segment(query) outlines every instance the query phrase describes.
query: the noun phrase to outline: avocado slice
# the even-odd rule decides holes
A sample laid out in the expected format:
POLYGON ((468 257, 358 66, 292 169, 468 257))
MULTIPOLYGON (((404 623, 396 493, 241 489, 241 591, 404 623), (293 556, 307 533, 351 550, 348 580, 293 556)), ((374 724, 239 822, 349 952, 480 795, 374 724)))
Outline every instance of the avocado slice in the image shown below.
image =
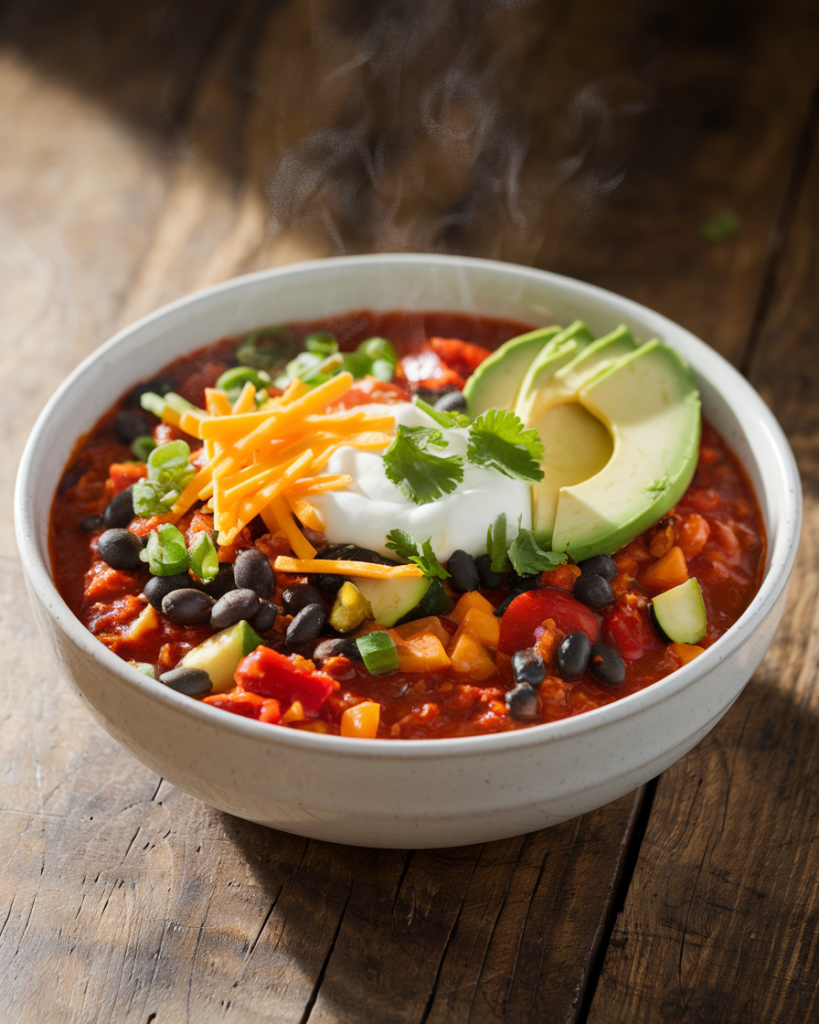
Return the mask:
POLYGON ((357 578, 355 585, 365 600, 369 602, 374 620, 388 629, 420 605, 430 588, 433 580, 426 577, 397 577, 390 579, 357 578))
POLYGON ((579 355, 595 339, 581 321, 576 321, 567 328, 556 335, 543 347, 526 372, 519 389, 514 411, 526 425, 531 425, 540 396, 549 385, 556 373, 579 355))
POLYGON ((521 383, 532 362, 546 343, 563 331, 557 325, 536 330, 509 340, 481 363, 465 384, 463 393, 467 401, 468 414, 472 420, 490 408, 510 410, 514 408, 516 397, 521 383))
POLYGON ((599 473, 575 484, 561 486, 551 542, 554 550, 568 552, 577 562, 598 553, 613 553, 656 521, 681 498, 696 470, 700 436, 700 397, 688 364, 675 352, 654 339, 613 363, 577 391, 577 402, 608 430, 613 440, 613 453, 599 473))
POLYGON ((212 692, 225 692, 233 688, 234 674, 242 658, 256 649, 263 641, 247 622, 243 620, 211 636, 201 644, 187 652, 180 661, 177 667, 202 669, 208 673, 212 684, 212 692))
POLYGON ((541 464, 545 477, 532 488, 534 530, 543 542, 549 542, 553 532, 559 494, 562 487, 577 484, 601 471, 613 454, 613 440, 607 428, 577 401, 577 391, 620 359, 636 350, 637 344, 627 327, 622 326, 611 333, 585 346, 541 385, 530 398, 526 409, 518 407, 518 414, 525 413, 524 425, 536 428, 544 444, 544 454, 541 464))

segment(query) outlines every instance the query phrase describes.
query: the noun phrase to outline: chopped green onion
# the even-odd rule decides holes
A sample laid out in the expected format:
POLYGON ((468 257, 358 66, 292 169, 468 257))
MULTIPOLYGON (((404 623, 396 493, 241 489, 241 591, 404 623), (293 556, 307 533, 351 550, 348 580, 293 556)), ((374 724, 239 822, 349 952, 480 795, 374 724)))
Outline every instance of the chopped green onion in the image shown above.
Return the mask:
POLYGON ((157 446, 154 438, 150 435, 141 435, 134 440, 130 445, 130 449, 133 455, 141 462, 147 462, 151 453, 157 446))
POLYGON ((132 491, 135 513, 143 517, 167 512, 193 477, 196 471, 190 462, 190 449, 187 443, 181 440, 175 440, 154 448, 150 453, 147 460, 148 478, 135 482, 132 491))
POLYGON ((203 583, 211 583, 216 577, 219 570, 218 552, 210 535, 203 531, 198 534, 194 543, 189 550, 190 562, 190 567, 203 583))
POLYGON ((304 346, 307 352, 318 355, 324 358, 333 354, 338 351, 338 344, 335 338, 330 334, 323 332, 317 332, 305 337, 304 346))
POLYGON ((295 342, 289 330, 281 326, 268 326, 249 332, 236 349, 236 356, 241 364, 263 370, 270 370, 283 363, 292 356, 295 349, 295 342))
POLYGON ((153 392, 145 392, 140 397, 140 404, 142 408, 161 418, 165 412, 169 408, 179 414, 197 409, 194 405, 174 392, 169 392, 164 395, 160 395, 153 392))
POLYGON ((150 663, 140 662, 133 660, 131 660, 127 663, 133 668, 142 674, 150 678, 154 679, 156 678, 154 666, 150 663))
POLYGON ((216 388, 227 392, 240 391, 247 382, 251 382, 257 390, 263 390, 273 385, 272 379, 266 371, 246 366, 237 366, 224 372, 216 381, 216 388))
POLYGON ((140 552, 140 559, 148 563, 149 571, 156 576, 169 576, 184 572, 189 568, 190 562, 183 534, 174 525, 165 523, 161 525, 151 533, 146 548, 140 552))
POLYGON ((365 666, 372 675, 379 675, 397 670, 400 666, 399 658, 395 644, 391 636, 385 631, 374 631, 358 638, 355 642, 362 657, 365 666))

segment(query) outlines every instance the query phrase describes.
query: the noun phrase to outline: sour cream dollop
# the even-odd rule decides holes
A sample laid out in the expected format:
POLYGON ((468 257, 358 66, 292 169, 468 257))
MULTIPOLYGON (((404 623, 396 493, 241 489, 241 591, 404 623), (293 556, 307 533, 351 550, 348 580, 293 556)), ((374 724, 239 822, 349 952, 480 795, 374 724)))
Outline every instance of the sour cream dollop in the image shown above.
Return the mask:
POLYGON ((439 428, 448 446, 433 451, 440 456, 460 455, 464 464, 464 477, 455 491, 420 507, 404 496, 384 473, 383 451, 364 451, 348 447, 341 448, 329 460, 324 470, 326 474, 347 474, 353 478, 347 488, 311 496, 310 501, 325 518, 326 536, 329 543, 354 543, 393 558, 396 554, 386 547, 387 533, 396 528, 412 534, 422 541, 428 538, 438 559, 444 563, 458 548, 477 555, 485 551, 487 528, 504 512, 511 531, 517 529, 518 518, 522 527, 530 529, 532 524, 531 489, 527 482, 510 478, 492 468, 474 465, 466 460, 468 428, 443 428, 419 408, 409 403, 361 407, 382 414, 387 410, 394 415, 396 426, 439 428))

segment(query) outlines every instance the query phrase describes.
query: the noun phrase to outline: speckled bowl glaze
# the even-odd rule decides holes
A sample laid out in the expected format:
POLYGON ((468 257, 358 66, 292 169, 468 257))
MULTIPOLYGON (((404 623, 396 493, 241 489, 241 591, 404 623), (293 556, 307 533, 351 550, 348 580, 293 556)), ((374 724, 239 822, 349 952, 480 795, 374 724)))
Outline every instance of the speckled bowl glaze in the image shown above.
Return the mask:
POLYGON ((640 305, 577 281, 510 264, 432 255, 392 255, 323 260, 245 276, 173 303, 116 335, 66 379, 37 421, 20 466, 15 501, 17 538, 35 616, 58 665, 95 718, 138 759, 188 793, 227 813, 300 835, 349 844, 383 847, 439 847, 486 841, 539 829, 587 812, 629 792, 664 770, 698 743, 729 709, 760 662, 782 615, 786 586, 795 559, 801 516, 800 484, 792 453, 773 415, 750 385, 714 351, 680 327, 640 305), (613 704, 564 721, 506 734, 428 741, 354 740, 277 728, 223 712, 183 696, 133 671, 86 631, 56 592, 49 570, 47 522, 55 489, 75 442, 121 394, 180 355, 222 337, 268 323, 328 316, 362 308, 466 311, 515 319, 535 325, 584 319, 597 335, 625 322, 642 341, 656 335, 690 361, 701 389, 704 411, 745 464, 757 492, 768 532, 766 574, 760 591, 739 622, 697 660, 650 687, 613 704))

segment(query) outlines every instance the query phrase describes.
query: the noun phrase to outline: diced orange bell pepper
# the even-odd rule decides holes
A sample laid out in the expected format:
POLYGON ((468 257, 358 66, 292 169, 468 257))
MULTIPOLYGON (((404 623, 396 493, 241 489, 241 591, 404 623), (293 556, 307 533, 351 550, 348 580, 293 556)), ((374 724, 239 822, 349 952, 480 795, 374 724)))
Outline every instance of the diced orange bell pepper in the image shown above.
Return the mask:
POLYGON ((683 665, 688 663, 704 652, 704 648, 697 645, 692 645, 680 643, 671 643, 668 649, 677 660, 683 665))
POLYGON ((462 632, 467 632, 486 648, 497 651, 500 631, 500 621, 496 616, 487 613, 478 608, 471 608, 462 619, 456 636, 462 632))
POLYGON ((459 624, 470 609, 476 608, 488 614, 493 614, 494 609, 490 602, 477 591, 471 591, 464 594, 458 601, 455 607, 446 617, 459 624))
POLYGON ((432 633, 423 633, 405 639, 393 635, 399 660, 400 671, 412 673, 429 672, 450 667, 451 662, 439 637, 432 633))
POLYGON ((342 715, 340 725, 340 734, 345 737, 362 738, 376 738, 380 717, 380 704, 373 701, 364 701, 346 710, 342 715))
POLYGON ((393 628, 393 632, 404 640, 423 633, 431 633, 438 637, 443 645, 448 645, 451 636, 443 626, 438 616, 428 616, 393 628))
POLYGON ((642 578, 643 584, 649 588, 658 592, 662 592, 673 588, 687 581, 689 577, 685 557, 682 550, 678 545, 675 545, 653 565, 646 571, 642 578))
POLYGON ((463 631, 454 642, 449 652, 453 670, 478 681, 490 678, 496 671, 495 665, 486 649, 469 633, 463 631))

